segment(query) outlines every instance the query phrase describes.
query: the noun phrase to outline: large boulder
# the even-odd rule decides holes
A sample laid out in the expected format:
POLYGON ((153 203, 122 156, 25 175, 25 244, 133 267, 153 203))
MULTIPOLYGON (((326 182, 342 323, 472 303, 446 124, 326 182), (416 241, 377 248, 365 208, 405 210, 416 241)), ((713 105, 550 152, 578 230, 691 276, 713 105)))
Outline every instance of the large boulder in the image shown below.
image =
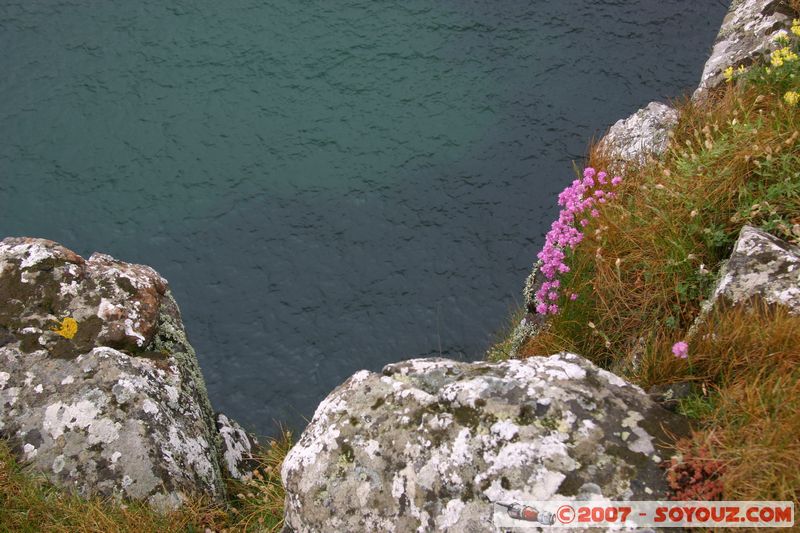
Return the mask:
POLYGON ((721 270, 720 278, 710 301, 712 304, 722 299, 731 304, 749 301, 755 297, 759 297, 769 303, 784 305, 793 313, 800 314, 800 249, 759 229, 749 226, 743 226, 730 258, 721 270))
POLYGON ((97 494, 144 500, 159 508, 177 507, 191 492, 222 498, 224 494, 219 462, 220 440, 197 360, 186 338, 179 310, 164 279, 149 267, 124 263, 102 254, 94 254, 87 260, 54 242, 41 239, 11 238, 0 241, 0 434, 22 458, 56 484, 76 490, 82 495, 97 494))
POLYGON ((628 118, 620 120, 611 127, 606 135, 600 142, 600 146, 605 149, 612 161, 610 168, 622 172, 627 163, 643 164, 647 161, 648 157, 661 155, 666 149, 669 139, 669 133, 678 122, 678 112, 670 106, 657 102, 651 102, 646 107, 639 110, 628 118))
POLYGON ((682 436, 687 430, 683 419, 657 406, 642 390, 576 355, 565 354, 493 363, 466 363, 443 359, 417 359, 386 366, 381 374, 361 370, 332 392, 318 408, 309 426, 284 460, 282 475, 286 490, 285 525, 292 531, 492 531, 493 502, 581 498, 589 494, 617 500, 658 499, 668 490, 659 464, 670 455, 660 446, 669 440, 667 431, 682 436))
POLYGON ((748 66, 767 57, 773 47, 773 39, 778 31, 782 29, 787 30, 791 27, 792 11, 786 0, 733 0, 715 41, 711 55, 705 64, 700 83, 692 98, 696 100, 705 96, 710 91, 725 84, 723 72, 728 67, 748 66))

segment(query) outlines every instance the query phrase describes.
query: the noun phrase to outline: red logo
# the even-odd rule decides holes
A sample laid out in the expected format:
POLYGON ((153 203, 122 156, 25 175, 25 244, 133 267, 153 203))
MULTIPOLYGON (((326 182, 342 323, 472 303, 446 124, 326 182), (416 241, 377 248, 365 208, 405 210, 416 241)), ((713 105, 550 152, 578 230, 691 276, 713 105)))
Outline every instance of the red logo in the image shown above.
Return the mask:
POLYGON ((563 505, 558 508, 556 515, 561 523, 568 524, 572 522, 575 518, 575 512, 572 506, 567 505, 563 505))

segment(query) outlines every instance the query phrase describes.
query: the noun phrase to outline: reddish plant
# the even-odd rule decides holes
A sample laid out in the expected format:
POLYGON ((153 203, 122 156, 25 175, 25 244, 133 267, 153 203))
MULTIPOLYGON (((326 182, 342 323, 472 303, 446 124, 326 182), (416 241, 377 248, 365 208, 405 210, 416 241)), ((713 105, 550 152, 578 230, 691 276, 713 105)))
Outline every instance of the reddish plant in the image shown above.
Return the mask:
POLYGON ((724 464, 712 457, 706 446, 693 447, 689 441, 683 440, 678 443, 678 448, 683 450, 682 457, 673 457, 670 462, 664 465, 667 471, 667 479, 670 489, 669 497, 673 500, 695 500, 710 501, 722 499, 723 487, 721 477, 725 469, 724 464))

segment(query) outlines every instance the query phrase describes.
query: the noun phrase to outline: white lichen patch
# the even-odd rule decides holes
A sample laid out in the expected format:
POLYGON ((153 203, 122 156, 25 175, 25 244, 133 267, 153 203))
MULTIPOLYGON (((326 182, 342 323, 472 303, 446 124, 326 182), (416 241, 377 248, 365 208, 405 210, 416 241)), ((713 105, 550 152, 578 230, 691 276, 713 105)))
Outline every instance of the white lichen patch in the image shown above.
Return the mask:
POLYGON ((124 311, 122 307, 116 305, 110 300, 106 298, 102 298, 98 307, 96 315, 103 320, 107 321, 120 319, 124 315, 124 311))
POLYGON ((142 401, 142 407, 143 411, 147 414, 154 415, 158 413, 159 411, 157 404, 148 398, 142 401))
POLYGON ((471 437, 471 432, 467 427, 460 430, 453 443, 452 455, 451 456, 453 464, 457 466, 467 463, 471 457, 470 441, 471 437))
POLYGON ((364 444, 363 449, 365 453, 372 457, 376 457, 380 449, 380 445, 377 440, 368 439, 364 444))
POLYGON ((637 424, 645 418, 641 414, 635 411, 630 411, 627 418, 622 421, 622 427, 631 429, 632 433, 638 438, 628 443, 628 448, 633 452, 645 454, 653 454, 655 451, 652 438, 643 428, 637 424))
POLYGON ((45 409, 42 427, 54 440, 57 439, 67 431, 75 429, 85 429, 95 422, 96 418, 100 412, 99 408, 93 403, 87 400, 81 400, 73 404, 65 404, 59 401, 50 405, 45 409))
POLYGON ((31 268, 41 262, 54 257, 52 250, 49 248, 37 243, 31 243, 29 244, 21 244, 13 247, 5 253, 8 255, 22 257, 20 264, 21 269, 31 268))
POLYGON ((5 387, 7 383, 10 378, 10 374, 8 372, 0 371, 0 389, 6 388, 5 387))
POLYGON ((444 528, 448 528, 456 525, 458 522, 464 509, 465 505, 460 499, 452 499, 448 501, 442 514, 440 525, 444 528))
POLYGON ((87 442, 91 445, 99 443, 108 444, 115 441, 119 438, 119 431, 121 424, 108 418, 103 418, 90 424, 88 430, 88 435, 87 442))
POLYGON ((509 441, 519 435, 519 426, 518 426, 509 420, 503 420, 495 423, 491 426, 490 431, 502 439, 509 441))
POLYGON ((65 466, 66 462, 64 455, 58 455, 54 460, 52 464, 52 471, 57 474, 61 472, 65 466))
POLYGON ((184 464, 192 467, 192 469, 204 478, 209 478, 213 472, 213 466, 209 458, 209 446, 207 441, 201 437, 190 437, 173 425, 169 430, 169 444, 170 448, 173 452, 173 456, 181 456, 184 464))
POLYGON ((164 388, 167 394, 168 403, 172 407, 178 407, 179 391, 176 387, 169 385, 165 385, 164 388))
POLYGON ((3 395, 3 404, 8 406, 13 407, 17 401, 21 389, 18 387, 10 387, 5 389, 3 395))
POLYGON ((29 461, 35 458, 38 452, 35 446, 27 442, 23 447, 23 451, 25 455, 25 461, 29 461))
POLYGON ((61 297, 72 296, 77 297, 80 286, 79 283, 73 280, 69 283, 65 283, 60 286, 59 290, 59 294, 61 297))

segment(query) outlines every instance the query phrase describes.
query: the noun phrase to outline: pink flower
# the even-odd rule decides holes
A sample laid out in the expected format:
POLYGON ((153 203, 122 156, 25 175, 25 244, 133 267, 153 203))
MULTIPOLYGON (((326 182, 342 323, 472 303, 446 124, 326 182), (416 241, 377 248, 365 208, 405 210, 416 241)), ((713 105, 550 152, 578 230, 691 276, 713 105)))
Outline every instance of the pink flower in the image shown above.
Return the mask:
POLYGON ((570 296, 570 300, 573 301, 577 300, 578 296, 578 294, 576 293, 572 293, 570 296))
MULTIPOLYGON (((583 179, 576 179, 558 195, 558 205, 562 208, 557 218, 551 225, 550 231, 547 233, 544 246, 537 256, 540 261, 540 271, 545 278, 535 295, 536 311, 540 314, 558 314, 559 308, 554 302, 558 300, 560 283, 557 276, 570 272, 570 268, 565 263, 568 251, 573 250, 582 242, 584 236, 582 228, 589 224, 587 212, 593 217, 599 217, 599 211, 595 206, 613 198, 615 194, 601 187, 607 184, 607 174, 603 172, 597 173, 594 168, 588 167, 583 171, 583 179)), ((615 185, 621 182, 621 178, 615 177, 611 184, 615 185)), ((574 292, 569 299, 574 300, 579 296, 574 292)))
POLYGON ((618 176, 614 176, 616 177, 612 178, 611 183, 613 186, 617 186, 622 180, 622 178, 618 176))
POLYGON ((685 341, 680 341, 675 343, 672 347, 672 352, 676 357, 684 359, 688 358, 688 345, 685 341))

